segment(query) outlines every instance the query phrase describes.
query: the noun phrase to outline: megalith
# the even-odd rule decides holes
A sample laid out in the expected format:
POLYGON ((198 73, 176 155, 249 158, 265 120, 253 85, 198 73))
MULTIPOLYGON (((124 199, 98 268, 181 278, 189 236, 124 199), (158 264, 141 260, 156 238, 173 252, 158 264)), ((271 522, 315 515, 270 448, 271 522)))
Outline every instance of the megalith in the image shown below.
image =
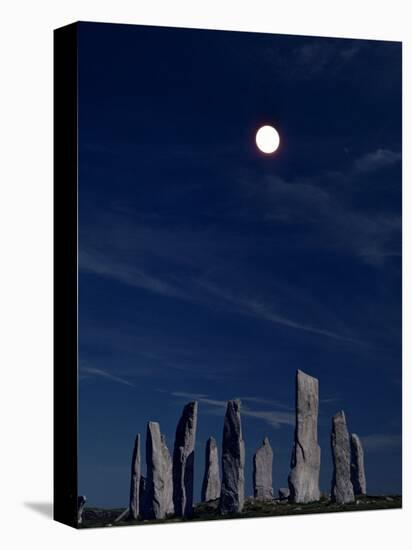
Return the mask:
POLYGON ((333 469, 333 474, 331 490, 331 500, 339 504, 349 503, 355 501, 353 487, 351 480, 351 456, 350 441, 344 412, 341 411, 333 416, 332 423, 331 445, 332 449, 333 469))
POLYGON ((273 460, 273 452, 268 438, 265 437, 262 445, 256 452, 253 457, 253 482, 254 498, 261 500, 272 500, 273 498, 272 474, 273 460))
POLYGON ((279 488, 278 492, 278 496, 279 500, 284 501, 285 501, 289 500, 290 494, 290 492, 289 487, 285 488, 279 488))
POLYGON ((240 409, 241 404, 239 400, 232 400, 227 402, 227 408, 224 421, 222 448, 222 478, 220 502, 220 512, 223 514, 238 513, 242 511, 244 503, 244 478, 245 448, 242 436, 242 431, 240 409))
POLYGON ((364 454, 362 444, 360 439, 357 434, 351 434, 350 442, 351 444, 351 479, 355 495, 366 495, 366 480, 364 462, 364 454))
POLYGON ((173 501, 175 514, 182 517, 191 517, 193 509, 194 460, 195 444, 197 422, 198 403, 194 401, 187 404, 184 408, 176 429, 173 457, 173 501))
POLYGON ((129 510, 131 518, 138 519, 140 507, 139 506, 140 481, 141 471, 140 444, 141 446, 140 438, 140 434, 136 435, 132 456, 131 471, 130 491, 129 510))
POLYGON ((83 514, 86 502, 86 497, 82 495, 79 495, 78 498, 78 507, 77 522, 79 525, 82 524, 83 520, 83 514))
POLYGON ((207 440, 205 452, 205 469, 202 487, 201 496, 202 503, 219 498, 221 489, 220 473, 219 468, 218 453, 218 449, 216 441, 214 437, 211 437, 207 440))
POLYGON ((294 442, 291 461, 291 469, 288 480, 290 492, 290 501, 297 503, 306 503, 319 500, 320 496, 319 481, 321 452, 318 443, 318 432, 317 428, 319 401, 319 387, 318 380, 298 369, 296 374, 295 427, 294 442))
POLYGON ((145 514, 147 518, 164 519, 170 508, 170 504, 168 500, 168 493, 170 485, 168 464, 165 458, 166 453, 165 450, 165 442, 160 432, 160 428, 158 422, 149 422, 147 426, 146 452, 147 470, 145 497, 145 514))
POLYGON ((166 514, 174 514, 173 493, 173 464, 171 456, 167 446, 165 437, 162 433, 161 438, 163 459, 164 471, 164 483, 165 481, 164 490, 165 508, 166 514))

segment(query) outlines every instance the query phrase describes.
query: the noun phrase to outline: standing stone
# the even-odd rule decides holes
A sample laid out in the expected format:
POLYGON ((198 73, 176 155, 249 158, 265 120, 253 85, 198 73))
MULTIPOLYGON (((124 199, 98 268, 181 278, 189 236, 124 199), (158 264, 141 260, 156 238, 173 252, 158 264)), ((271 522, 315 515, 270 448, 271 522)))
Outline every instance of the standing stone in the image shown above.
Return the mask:
POLYGON ((219 467, 218 456, 218 450, 216 441, 214 437, 210 437, 207 441, 205 455, 205 470, 201 494, 201 498, 202 502, 205 502, 219 498, 221 487, 219 467))
POLYGON ((333 475, 331 491, 331 500, 339 504, 354 502, 354 493, 351 478, 351 470, 350 466, 351 460, 351 453, 349 435, 347 428, 345 415, 343 411, 339 411, 332 419, 332 428, 331 441, 333 464, 333 475))
POLYGON ((167 460, 165 460, 165 442, 161 435, 158 422, 149 422, 147 428, 146 450, 147 472, 147 488, 145 491, 145 499, 147 504, 145 506, 145 518, 164 519, 170 508, 168 493, 170 486, 168 467, 167 460))
POLYGON ((174 514, 173 493, 173 463, 166 442, 165 436, 162 433, 161 437, 163 460, 164 466, 165 492, 164 496, 165 500, 165 508, 166 514, 174 514))
POLYGON ((262 445, 256 452, 253 458, 253 480, 254 498, 261 500, 272 500, 273 498, 272 476, 273 458, 273 452, 267 437, 265 437, 262 445))
POLYGON ((140 434, 137 434, 135 441, 134 446, 132 457, 131 472, 130 494, 129 507, 130 515, 134 520, 138 519, 139 515, 139 498, 140 480, 141 470, 140 447, 140 434))
POLYGON ((290 496, 290 492, 289 488, 279 488, 278 492, 278 496, 279 500, 285 501, 288 500, 290 496))
POLYGON ((317 431, 319 397, 318 380, 298 370, 296 374, 296 414, 295 437, 291 462, 291 471, 289 477, 290 501, 297 503, 306 503, 320 500, 319 482, 321 450, 318 444, 317 431))
POLYGON ((84 509, 86 502, 86 497, 82 495, 79 495, 78 498, 78 509, 77 522, 79 525, 82 524, 83 520, 83 515, 84 509))
POLYGON ((222 480, 220 502, 220 510, 221 514, 237 513, 242 511, 244 503, 244 478, 245 448, 242 433, 240 410, 240 400, 232 400, 227 402, 227 408, 224 423, 222 450, 222 480))
POLYGON ((191 517, 193 510, 194 461, 194 453, 197 422, 197 415, 198 405, 196 401, 187 404, 184 408, 176 429, 173 459, 173 496, 174 510, 177 515, 183 517, 191 517))
POLYGON ((351 479, 355 495, 366 495, 366 479, 364 465, 364 454, 362 445, 359 437, 355 434, 351 434, 351 440, 350 438, 351 448, 351 479))

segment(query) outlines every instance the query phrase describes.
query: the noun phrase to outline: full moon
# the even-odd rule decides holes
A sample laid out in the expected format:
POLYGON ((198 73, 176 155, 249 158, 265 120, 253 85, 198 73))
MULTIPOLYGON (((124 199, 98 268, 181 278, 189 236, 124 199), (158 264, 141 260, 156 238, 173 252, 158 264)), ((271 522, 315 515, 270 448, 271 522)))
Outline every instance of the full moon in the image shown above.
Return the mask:
POLYGON ((258 148, 263 152, 267 154, 274 153, 278 148, 280 142, 280 138, 278 132, 273 126, 265 125, 258 130, 256 134, 256 143, 258 148))

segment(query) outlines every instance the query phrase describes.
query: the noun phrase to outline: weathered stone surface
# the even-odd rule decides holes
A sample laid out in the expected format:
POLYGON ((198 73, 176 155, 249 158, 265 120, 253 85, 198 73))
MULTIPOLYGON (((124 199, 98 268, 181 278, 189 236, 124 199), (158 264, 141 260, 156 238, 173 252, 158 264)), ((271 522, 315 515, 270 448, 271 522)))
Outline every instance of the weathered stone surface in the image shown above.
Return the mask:
POLYGON ((173 464, 170 453, 167 446, 165 436, 161 434, 162 449, 164 468, 165 492, 164 496, 165 500, 165 506, 166 514, 174 514, 173 493, 173 464))
POLYGON ((145 495, 144 518, 164 519, 170 508, 170 465, 167 459, 166 452, 167 448, 164 439, 161 434, 158 422, 149 422, 147 428, 146 450, 147 472, 145 495))
POLYGON ((219 469, 218 452, 217 444, 215 438, 211 437, 207 440, 205 454, 205 470, 201 494, 201 498, 202 502, 205 502, 219 498, 221 489, 220 473, 219 469))
POLYGON ((242 436, 242 432, 239 400, 232 400, 227 402, 227 408, 224 423, 222 450, 222 480, 220 502, 220 512, 224 514, 241 512, 244 504, 244 476, 245 448, 242 436))
POLYGON ((366 480, 364 464, 364 454, 362 445, 359 436, 356 434, 351 434, 351 440, 350 438, 351 448, 351 479, 355 495, 366 495, 366 480))
POLYGON ((262 446, 255 452, 253 459, 253 482, 254 498, 261 500, 273 500, 272 472, 273 462, 273 452, 268 438, 265 436, 262 446))
POLYGON ((140 477, 141 473, 140 442, 140 434, 137 434, 134 445, 132 457, 131 470, 130 495, 129 503, 129 507, 130 515, 133 519, 137 519, 139 516, 139 499, 140 477))
POLYGON ((280 488, 278 491, 278 495, 280 500, 288 500, 290 495, 290 491, 289 488, 280 488))
POLYGON ((331 441, 333 464, 333 476, 331 490, 331 500, 339 504, 354 502, 354 493, 351 478, 351 469, 350 467, 351 455, 349 435, 347 428, 345 415, 343 411, 339 411, 332 419, 332 428, 331 441))
POLYGON ((82 524, 83 520, 83 513, 86 502, 86 497, 82 495, 79 495, 78 498, 78 512, 77 521, 79 525, 82 524))
POLYGON ((176 515, 184 517, 190 517, 193 512, 194 453, 197 423, 197 415, 198 405, 196 400, 187 404, 184 408, 176 429, 173 459, 173 498, 174 508, 176 515))
POLYGON ((291 465, 291 471, 289 477, 290 501, 297 503, 304 503, 318 501, 320 497, 319 482, 321 452, 318 443, 317 429, 319 396, 318 380, 298 370, 296 374, 296 415, 295 438, 292 454, 291 465))

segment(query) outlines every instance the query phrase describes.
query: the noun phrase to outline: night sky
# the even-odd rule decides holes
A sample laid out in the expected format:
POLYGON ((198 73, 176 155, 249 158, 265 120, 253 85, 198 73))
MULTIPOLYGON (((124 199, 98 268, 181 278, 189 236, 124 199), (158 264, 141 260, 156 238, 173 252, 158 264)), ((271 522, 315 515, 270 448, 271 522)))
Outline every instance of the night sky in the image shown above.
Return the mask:
POLYGON ((401 43, 391 42, 83 23, 79 24, 79 493, 87 496, 89 506, 128 506, 130 460, 136 432, 145 436, 147 420, 158 421, 172 452, 175 427, 184 403, 197 398, 199 411, 195 466, 195 502, 200 498, 206 438, 214 434, 220 447, 226 400, 240 397, 246 453, 246 495, 252 494, 252 455, 266 435, 274 451, 274 488, 286 486, 294 431, 294 379, 298 368, 320 379, 319 441, 322 449, 321 489, 329 492, 332 473, 330 445, 331 416, 343 408, 351 432, 358 433, 364 444, 368 493, 401 493, 401 43), (255 131, 266 123, 278 129, 282 143, 274 155, 261 154, 255 146, 255 131))

